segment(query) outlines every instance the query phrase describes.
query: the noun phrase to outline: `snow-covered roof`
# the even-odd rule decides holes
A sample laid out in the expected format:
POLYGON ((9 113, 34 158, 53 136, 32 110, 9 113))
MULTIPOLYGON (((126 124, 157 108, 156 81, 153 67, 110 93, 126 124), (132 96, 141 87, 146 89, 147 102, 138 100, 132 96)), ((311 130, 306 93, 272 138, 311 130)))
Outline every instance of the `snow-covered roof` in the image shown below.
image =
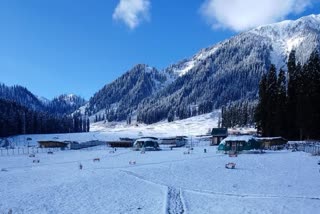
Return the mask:
POLYGON ((152 137, 148 138, 144 137, 146 138, 140 138, 136 140, 136 142, 140 141, 139 142, 154 141, 158 141, 154 138, 150 138, 152 137))
POLYGON ((251 140, 255 140, 256 138, 254 136, 250 135, 235 135, 233 136, 229 136, 223 140, 222 140, 220 144, 224 144, 228 141, 242 141, 249 142, 251 140))
POLYGON ((282 140, 286 140, 282 137, 260 137, 257 139, 262 140, 277 140, 281 139, 282 140))

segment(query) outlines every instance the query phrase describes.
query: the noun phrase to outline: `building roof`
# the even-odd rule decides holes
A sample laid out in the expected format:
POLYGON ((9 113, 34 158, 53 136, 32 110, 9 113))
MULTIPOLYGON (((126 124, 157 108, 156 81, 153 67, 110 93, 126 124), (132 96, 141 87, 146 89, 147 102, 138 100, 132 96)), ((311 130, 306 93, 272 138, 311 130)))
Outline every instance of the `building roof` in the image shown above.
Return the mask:
POLYGON ((57 141, 47 140, 49 141, 38 141, 39 144, 43 144, 50 143, 62 144, 66 145, 69 143, 65 142, 57 141))
POLYGON ((220 144, 224 144, 229 141, 240 141, 249 142, 251 140, 255 140, 256 142, 256 138, 254 136, 250 135, 236 135, 234 136, 229 136, 222 141, 221 142, 220 144))
POLYGON ((139 140, 144 139, 150 139, 157 140, 159 139, 155 137, 151 137, 147 136, 145 137, 139 137, 141 138, 135 140, 139 140))
POLYGON ((281 137, 261 137, 257 138, 260 140, 271 141, 276 140, 280 140, 287 141, 285 138, 281 137))
POLYGON ((145 138, 140 138, 135 141, 136 142, 145 142, 150 141, 157 142, 157 138, 149 137, 143 137, 145 138))
POLYGON ((213 128, 211 134, 213 136, 228 136, 228 129, 226 128, 213 128))

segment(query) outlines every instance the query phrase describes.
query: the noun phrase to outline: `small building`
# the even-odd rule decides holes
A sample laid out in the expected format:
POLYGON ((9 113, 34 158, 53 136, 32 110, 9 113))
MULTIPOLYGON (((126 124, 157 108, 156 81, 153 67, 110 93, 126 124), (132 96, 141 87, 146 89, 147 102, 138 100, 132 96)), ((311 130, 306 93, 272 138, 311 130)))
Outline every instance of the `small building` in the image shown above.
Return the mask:
POLYGON ((135 141, 131 140, 121 140, 121 139, 118 141, 108 141, 107 144, 112 147, 115 148, 128 148, 133 147, 133 142, 135 141))
POLYGON ((227 137, 228 137, 228 129, 226 128, 213 128, 211 133, 212 137, 212 145, 219 145, 221 141, 227 137))
POLYGON ((175 137, 163 138, 160 140, 160 144, 163 145, 168 145, 172 147, 181 147, 186 145, 187 141, 188 141, 186 136, 177 136, 175 137))
POLYGON ((282 146, 288 143, 288 140, 285 139, 281 137, 258 137, 260 138, 256 138, 262 143, 263 148, 268 149, 273 148, 271 147, 282 146))
POLYGON ((120 138, 122 137, 118 138, 121 140, 119 141, 126 141, 133 142, 137 139, 125 137, 120 138))
POLYGON ((153 137, 145 137, 136 140, 133 145, 134 150, 139 150, 143 149, 148 150, 158 150, 160 149, 158 141, 158 139, 153 137))
POLYGON ((86 148, 102 145, 106 145, 106 142, 95 140, 91 141, 83 142, 80 143, 75 141, 66 141, 64 142, 68 144, 70 149, 73 150, 81 149, 86 148))
POLYGON ((231 151, 236 153, 241 151, 245 150, 262 149, 262 143, 255 137, 251 135, 241 135, 239 136, 230 136, 221 141, 218 148, 219 151, 231 151))
POLYGON ((67 147, 68 145, 69 144, 65 142, 55 141, 38 141, 40 147, 43 148, 63 148, 63 149, 67 147))

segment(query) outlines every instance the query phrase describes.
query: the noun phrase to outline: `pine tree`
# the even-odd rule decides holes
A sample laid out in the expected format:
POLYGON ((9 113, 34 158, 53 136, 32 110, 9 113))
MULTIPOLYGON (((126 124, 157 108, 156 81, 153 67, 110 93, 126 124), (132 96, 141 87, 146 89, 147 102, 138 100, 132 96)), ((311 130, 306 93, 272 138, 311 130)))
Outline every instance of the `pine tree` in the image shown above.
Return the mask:
POLYGON ((90 132, 90 121, 88 117, 87 119, 87 127, 86 125, 87 129, 86 132, 90 132))
POLYGON ((296 116, 297 102, 297 92, 296 90, 298 86, 297 85, 297 67, 296 63, 295 50, 293 50, 289 55, 288 63, 287 64, 289 77, 288 82, 288 90, 287 88, 288 94, 288 100, 287 115, 288 137, 291 139, 295 139, 298 137, 297 134, 298 130, 296 126, 296 122, 297 120, 296 116))
POLYGON ((255 113, 255 119, 257 127, 258 132, 264 136, 266 135, 267 123, 267 76, 268 75, 264 74, 261 79, 259 85, 259 100, 255 113))
POLYGON ((276 128, 275 128, 277 124, 276 112, 277 98, 278 93, 277 82, 277 77, 275 65, 271 64, 269 72, 267 76, 267 91, 266 89, 267 97, 267 103, 266 101, 267 109, 267 115, 266 134, 269 136, 275 136, 276 134, 276 128))
POLYGON ((308 92, 309 97, 308 98, 310 103, 308 103, 307 108, 309 115, 308 113, 307 119, 309 123, 308 124, 309 136, 307 137, 314 138, 319 138, 320 136, 320 127, 319 123, 320 119, 320 69, 320 58, 319 53, 316 49, 311 55, 307 65, 308 81, 308 92))
POLYGON ((287 104, 286 85, 286 75, 284 70, 280 69, 278 76, 277 85, 277 95, 276 100, 277 98, 276 107, 276 130, 275 134, 281 136, 286 136, 287 124, 286 112, 287 104))

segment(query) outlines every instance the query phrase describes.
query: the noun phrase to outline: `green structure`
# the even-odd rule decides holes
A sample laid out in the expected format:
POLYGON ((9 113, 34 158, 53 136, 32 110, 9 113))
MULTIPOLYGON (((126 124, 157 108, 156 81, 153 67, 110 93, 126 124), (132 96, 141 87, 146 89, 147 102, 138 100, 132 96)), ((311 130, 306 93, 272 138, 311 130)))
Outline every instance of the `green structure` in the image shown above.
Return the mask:
POLYGON ((238 152, 246 150, 261 149, 262 147, 261 141, 260 141, 256 138, 254 136, 248 135, 245 135, 241 136, 230 136, 224 139, 219 145, 218 150, 221 151, 229 151, 238 152))

